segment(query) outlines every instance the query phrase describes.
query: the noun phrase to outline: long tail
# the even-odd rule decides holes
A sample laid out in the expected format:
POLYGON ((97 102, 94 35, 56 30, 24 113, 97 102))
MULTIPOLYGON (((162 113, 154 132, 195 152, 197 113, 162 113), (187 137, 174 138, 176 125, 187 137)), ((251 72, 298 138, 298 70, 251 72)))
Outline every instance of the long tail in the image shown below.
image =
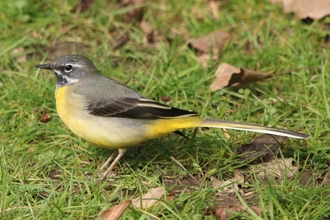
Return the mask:
POLYGON ((230 129, 243 130, 263 133, 276 135, 289 137, 294 138, 304 139, 309 138, 309 136, 305 134, 300 133, 282 129, 273 128, 255 125, 251 124, 236 122, 212 119, 206 119, 197 127, 208 127, 225 128, 230 129))

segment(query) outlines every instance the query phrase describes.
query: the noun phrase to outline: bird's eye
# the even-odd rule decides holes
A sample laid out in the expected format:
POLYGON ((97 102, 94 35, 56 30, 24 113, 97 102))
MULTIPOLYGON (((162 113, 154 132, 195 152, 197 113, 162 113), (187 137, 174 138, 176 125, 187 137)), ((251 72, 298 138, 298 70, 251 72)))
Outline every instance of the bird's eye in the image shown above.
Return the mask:
POLYGON ((73 68, 73 66, 69 64, 65 66, 65 72, 71 72, 73 68))

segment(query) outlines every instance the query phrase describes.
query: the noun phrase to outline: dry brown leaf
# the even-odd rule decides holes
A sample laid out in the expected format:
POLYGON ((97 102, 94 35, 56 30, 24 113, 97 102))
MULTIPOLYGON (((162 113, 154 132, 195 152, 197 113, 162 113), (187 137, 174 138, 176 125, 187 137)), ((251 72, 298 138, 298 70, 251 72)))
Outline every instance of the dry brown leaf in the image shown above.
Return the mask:
POLYGON ((131 200, 126 200, 126 201, 109 209, 101 212, 100 217, 101 220, 115 220, 119 219, 124 212, 132 202, 131 200))
MULTIPOLYGON (((229 212, 226 211, 229 209, 229 206, 220 206, 218 207, 217 208, 215 212, 215 216, 220 220, 225 220, 231 217, 229 212)), ((240 211, 235 211, 238 212, 240 211)), ((232 211, 234 211, 233 209, 232 211)))
POLYGON ((239 188, 238 187, 239 184, 243 184, 244 182, 244 176, 238 171, 236 171, 233 178, 225 181, 221 181, 214 177, 213 176, 210 178, 215 189, 220 188, 222 189, 217 191, 220 193, 221 194, 227 194, 235 192, 236 189, 236 192, 239 188))
POLYGON ((304 19, 308 17, 312 19, 320 19, 324 17, 325 16, 330 14, 330 0, 312 0, 314 1, 308 0, 294 0, 291 5, 293 11, 297 14, 300 19, 304 19))
POLYGON ((208 35, 195 39, 190 42, 190 45, 197 50, 202 52, 204 53, 208 53, 212 52, 213 54, 218 55, 222 49, 224 45, 225 41, 229 39, 230 35, 228 32, 222 30, 218 30, 210 33, 208 35))
POLYGON ((262 213, 262 208, 258 206, 250 206, 249 208, 253 209, 251 210, 253 211, 259 216, 261 217, 262 213))
POLYGON ((284 13, 286 13, 293 12, 297 14, 300 19, 304 19, 308 17, 315 20, 320 19, 330 14, 330 0, 280 0, 282 1, 276 0, 271 0, 271 3, 275 4, 276 3, 282 3, 283 5, 283 9, 284 13))
POLYGON ((209 7, 212 13, 214 19, 217 20, 218 20, 219 16, 218 5, 216 1, 214 0, 209 0, 208 3, 209 3, 209 7))
POLYGON ((153 188, 151 189, 145 194, 140 197, 133 199, 132 202, 133 207, 141 209, 146 209, 156 204, 163 196, 165 192, 165 191, 164 187, 156 187, 158 188, 153 188))
POLYGON ((211 90, 213 91, 223 89, 223 88, 237 86, 246 84, 269 78, 271 77, 269 74, 250 70, 242 68, 238 68, 226 63, 222 63, 218 68, 215 73, 216 77, 215 81, 211 84, 211 90))
POLYGON ((290 158, 287 158, 283 159, 275 159, 269 162, 264 163, 259 165, 254 165, 251 167, 253 171, 257 173, 257 176, 263 179, 269 178, 270 175, 280 179, 282 179, 286 177, 292 177, 297 173, 298 169, 298 167, 294 167, 292 163, 294 159, 290 158))
POLYGON ((33 110, 33 114, 35 114, 38 119, 39 117, 39 121, 42 123, 45 123, 49 121, 51 119, 51 115, 46 111, 44 111, 46 110, 42 111, 38 108, 34 108, 33 110))
POLYGON ((159 48, 163 45, 167 46, 168 44, 168 43, 165 36, 164 36, 159 32, 155 30, 151 24, 147 21, 143 21, 140 23, 140 27, 144 34, 142 41, 144 46, 150 48, 159 48), (161 45, 160 43, 161 41, 162 43, 161 45))
POLYGON ((283 11, 284 13, 288 13, 292 11, 291 5, 294 0, 282 0, 283 6, 283 11))
POLYGON ((46 123, 47 122, 51 119, 51 115, 45 111, 42 113, 42 117, 40 119, 41 124, 42 123, 46 123))
POLYGON ((142 41, 144 45, 145 46, 150 47, 155 41, 154 30, 151 24, 147 21, 143 21, 140 23, 140 27, 144 34, 142 41))
POLYGON ((154 30, 151 24, 149 24, 151 23, 147 21, 143 21, 140 23, 140 27, 142 31, 143 31, 145 35, 149 35, 153 33, 154 31, 154 30))
POLYGON ((250 161, 251 164, 255 164, 269 161, 274 158, 281 146, 283 146, 288 137, 279 136, 275 136, 267 134, 263 134, 262 136, 257 137, 249 144, 244 144, 238 148, 236 149, 238 157, 245 162, 250 161))
MULTIPOLYGON (((248 212, 246 207, 242 205, 238 204, 233 204, 235 205, 225 206, 218 206, 215 212, 216 217, 220 220, 224 220, 228 219, 232 217, 230 212, 237 212, 235 213, 244 212, 248 212)), ((262 210, 260 207, 254 206, 250 206, 249 208, 259 216, 261 216, 262 210)))

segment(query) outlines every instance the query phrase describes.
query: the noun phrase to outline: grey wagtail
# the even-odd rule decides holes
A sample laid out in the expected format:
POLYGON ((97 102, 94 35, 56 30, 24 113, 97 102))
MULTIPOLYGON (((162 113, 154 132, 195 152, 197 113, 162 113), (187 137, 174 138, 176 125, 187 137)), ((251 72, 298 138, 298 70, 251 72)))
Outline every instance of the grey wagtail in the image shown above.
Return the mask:
POLYGON ((310 136, 303 134, 291 131, 243 123, 212 119, 208 119, 200 118, 196 113, 164 105, 143 96, 126 86, 101 74, 88 58, 78 55, 65 55, 50 63, 35 66, 38 68, 51 70, 56 75, 56 105, 57 111, 61 119, 72 132, 96 146, 106 148, 118 149, 118 156, 115 151, 100 169, 101 170, 112 162, 108 169, 103 173, 101 178, 105 179, 126 151, 127 147, 135 145, 147 140, 157 138, 177 131, 180 129, 198 127, 211 127, 243 130, 257 132, 303 139, 310 136))

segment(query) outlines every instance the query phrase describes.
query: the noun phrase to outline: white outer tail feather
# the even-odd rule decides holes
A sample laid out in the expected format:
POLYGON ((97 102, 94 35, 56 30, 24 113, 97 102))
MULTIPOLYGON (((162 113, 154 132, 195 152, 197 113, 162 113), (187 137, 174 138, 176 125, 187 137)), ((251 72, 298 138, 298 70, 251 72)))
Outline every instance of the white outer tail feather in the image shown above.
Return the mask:
POLYGON ((287 130, 268 127, 244 123, 237 122, 233 122, 221 120, 211 119, 205 119, 201 124, 199 127, 213 127, 231 129, 238 130, 242 130, 256 132, 275 135, 283 136, 293 138, 304 139, 309 138, 309 136, 305 134, 300 133, 287 130))

